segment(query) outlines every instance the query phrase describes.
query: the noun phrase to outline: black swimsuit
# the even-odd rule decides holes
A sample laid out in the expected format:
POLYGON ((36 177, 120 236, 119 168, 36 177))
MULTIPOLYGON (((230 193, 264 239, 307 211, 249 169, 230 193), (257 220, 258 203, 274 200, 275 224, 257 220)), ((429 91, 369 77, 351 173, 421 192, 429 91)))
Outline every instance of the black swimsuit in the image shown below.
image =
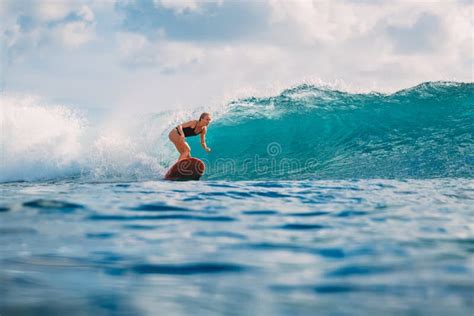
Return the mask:
MULTIPOLYGON (((183 130, 185 137, 190 137, 195 136, 201 133, 202 131, 202 130, 198 133, 195 132, 195 128, 188 127, 184 127, 183 130)), ((180 131, 179 130, 177 126, 176 129, 179 135, 181 135, 180 131)))

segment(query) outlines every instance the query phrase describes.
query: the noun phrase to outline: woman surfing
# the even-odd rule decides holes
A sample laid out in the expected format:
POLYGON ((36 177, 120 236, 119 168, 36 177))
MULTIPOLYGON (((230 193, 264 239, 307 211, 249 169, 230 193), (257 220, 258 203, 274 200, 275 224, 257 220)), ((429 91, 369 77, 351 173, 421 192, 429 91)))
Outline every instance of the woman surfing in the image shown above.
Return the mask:
POLYGON ((192 137, 200 134, 201 142, 202 147, 207 151, 205 152, 209 152, 212 150, 206 146, 205 136, 207 132, 207 127, 210 123, 212 119, 210 113, 205 112, 200 115, 199 120, 192 120, 185 123, 179 125, 171 130, 169 134, 169 140, 173 143, 180 154, 178 161, 180 161, 184 159, 191 158, 190 153, 191 149, 188 143, 186 142, 185 137, 192 137))

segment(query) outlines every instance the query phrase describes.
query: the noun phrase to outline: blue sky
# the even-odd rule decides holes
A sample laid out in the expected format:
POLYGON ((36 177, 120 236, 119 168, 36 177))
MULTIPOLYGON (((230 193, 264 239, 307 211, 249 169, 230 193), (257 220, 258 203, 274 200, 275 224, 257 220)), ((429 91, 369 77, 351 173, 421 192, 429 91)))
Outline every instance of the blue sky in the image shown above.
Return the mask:
POLYGON ((4 92, 30 94, 76 106, 141 109, 152 110, 190 107, 222 102, 241 96, 272 94, 290 86, 304 82, 331 85, 351 91, 392 91, 430 80, 473 81, 474 31, 474 6, 472 1, 296 1, 264 0, 260 1, 130 0, 104 1, 65 1, 1 0, 0 5, 1 61, 1 87, 4 92))

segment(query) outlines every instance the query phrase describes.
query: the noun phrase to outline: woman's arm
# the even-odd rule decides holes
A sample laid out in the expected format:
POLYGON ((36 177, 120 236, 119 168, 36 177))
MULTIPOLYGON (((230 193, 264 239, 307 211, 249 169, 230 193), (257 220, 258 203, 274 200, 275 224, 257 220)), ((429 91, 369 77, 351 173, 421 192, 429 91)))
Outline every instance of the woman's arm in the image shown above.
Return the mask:
POLYGON ((204 126, 200 136, 201 140, 201 146, 207 151, 205 152, 210 152, 211 150, 211 149, 207 147, 205 139, 205 136, 207 132, 207 128, 205 127, 204 126))

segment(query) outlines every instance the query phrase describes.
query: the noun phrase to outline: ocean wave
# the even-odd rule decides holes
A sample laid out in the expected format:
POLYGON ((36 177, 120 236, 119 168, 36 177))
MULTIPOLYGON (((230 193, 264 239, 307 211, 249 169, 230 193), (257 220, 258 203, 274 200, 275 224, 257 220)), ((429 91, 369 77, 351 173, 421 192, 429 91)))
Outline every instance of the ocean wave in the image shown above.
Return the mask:
POLYGON ((268 98, 249 98, 230 103, 228 112, 209 129, 209 143, 215 153, 209 156, 199 155, 208 165, 208 179, 250 180, 263 179, 298 179, 401 178, 474 177, 474 83, 430 82, 389 95, 377 93, 354 94, 304 85, 283 91, 280 95, 268 98))
MULTIPOLYGON (((205 179, 244 180, 315 179, 402 178, 474 177, 474 83, 429 82, 391 94, 372 93, 356 94, 309 85, 300 85, 286 90, 275 96, 262 98, 251 97, 233 101, 214 111, 214 121, 209 128, 207 143, 214 150, 208 155, 199 147, 199 137, 189 139, 193 155, 204 160, 207 166, 205 179)), ((178 123, 198 116, 198 110, 160 113, 109 118, 93 124, 82 113, 63 106, 43 104, 36 98, 1 96, 2 111, 0 111, 2 160, 0 168, 0 182, 66 179, 73 177, 109 181, 160 179, 166 170, 177 158, 177 153, 167 138, 168 131, 178 123)))

